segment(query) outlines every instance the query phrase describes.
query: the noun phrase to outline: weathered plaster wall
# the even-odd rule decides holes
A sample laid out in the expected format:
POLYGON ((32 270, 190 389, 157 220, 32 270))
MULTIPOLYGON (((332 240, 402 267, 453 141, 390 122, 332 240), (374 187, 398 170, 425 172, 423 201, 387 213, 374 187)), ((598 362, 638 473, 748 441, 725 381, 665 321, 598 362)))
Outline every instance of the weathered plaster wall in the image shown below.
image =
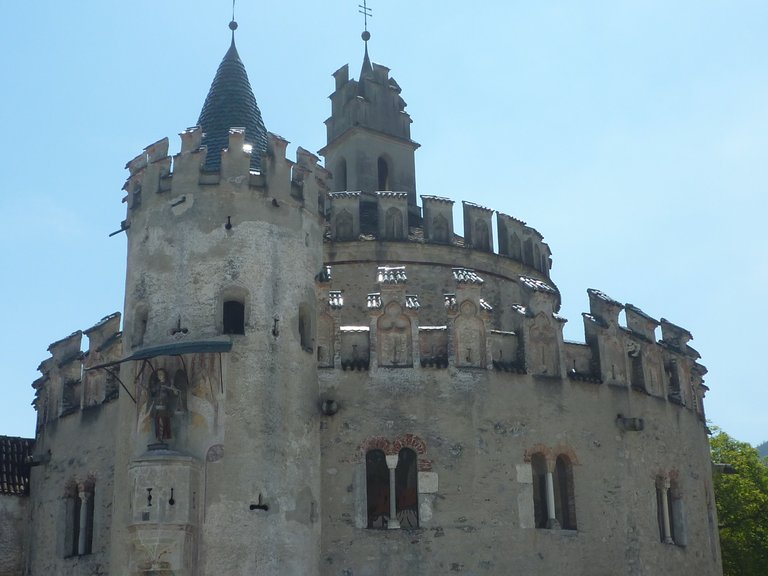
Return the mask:
POLYGON ((29 522, 33 529, 29 544, 29 574, 87 575, 110 574, 109 556, 113 502, 114 446, 118 438, 115 427, 118 403, 111 402, 75 412, 48 423, 36 440, 35 455, 50 455, 50 460, 32 468, 30 487, 31 498, 29 522), (84 556, 72 556, 66 545, 68 537, 66 494, 77 484, 88 479, 94 480, 94 517, 92 553, 84 556))
POLYGON ((28 520, 29 498, 25 496, 5 495, 0 495, 0 576, 21 576, 23 572, 25 552, 25 547, 29 541, 28 520))
POLYGON ((430 574, 506 574, 512 571, 593 576, 677 574, 681 573, 718 574, 719 566, 706 511, 711 493, 705 428, 695 414, 669 402, 625 388, 479 370, 379 369, 373 373, 321 371, 321 393, 338 401, 339 413, 323 419, 322 444, 323 482, 323 574, 365 575, 407 573, 430 574), (359 447, 369 438, 383 436, 392 440, 407 434, 418 435, 428 446, 424 459, 429 461, 440 486, 435 493, 422 495, 421 522, 419 530, 368 530, 360 523, 359 510, 365 510, 365 464, 359 447), (575 456, 574 475, 577 531, 533 529, 532 490, 527 455, 540 445, 575 456), (656 511, 655 477, 661 470, 676 470, 685 501, 688 544, 685 548, 660 543, 656 511), (645 418, 646 428, 643 432, 623 432, 615 422, 618 412, 645 418))

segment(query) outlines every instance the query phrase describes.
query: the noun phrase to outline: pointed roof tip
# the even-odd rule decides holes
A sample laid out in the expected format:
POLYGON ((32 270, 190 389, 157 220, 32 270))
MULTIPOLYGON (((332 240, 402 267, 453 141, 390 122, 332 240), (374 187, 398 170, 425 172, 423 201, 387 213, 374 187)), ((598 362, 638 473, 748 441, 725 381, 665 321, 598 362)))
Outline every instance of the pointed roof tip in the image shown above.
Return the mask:
POLYGON ((368 51, 367 42, 365 44, 365 49, 364 58, 360 74, 360 80, 366 77, 373 77, 373 69, 371 61, 369 55, 368 51))
POLYGON ((197 123, 203 131, 202 145, 207 146, 208 152, 204 167, 209 170, 219 170, 221 163, 221 152, 229 146, 229 132, 231 127, 245 127, 245 142, 252 145, 251 168, 258 171, 261 167, 261 157, 267 147, 267 132, 244 65, 239 57, 234 38, 234 29, 236 25, 233 20, 234 27, 230 24, 233 34, 230 45, 218 68, 206 98, 197 123))

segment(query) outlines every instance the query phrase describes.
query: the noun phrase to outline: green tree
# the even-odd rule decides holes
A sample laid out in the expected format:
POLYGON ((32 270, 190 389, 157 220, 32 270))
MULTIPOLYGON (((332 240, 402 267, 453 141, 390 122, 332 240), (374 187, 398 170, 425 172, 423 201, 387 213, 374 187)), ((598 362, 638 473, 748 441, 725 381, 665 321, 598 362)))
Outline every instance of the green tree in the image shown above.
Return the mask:
POLYGON ((714 487, 719 523, 724 576, 766 576, 768 572, 768 466, 755 448, 746 443, 735 440, 720 430, 711 439, 712 458, 715 463, 729 464, 735 473, 715 472, 714 487))

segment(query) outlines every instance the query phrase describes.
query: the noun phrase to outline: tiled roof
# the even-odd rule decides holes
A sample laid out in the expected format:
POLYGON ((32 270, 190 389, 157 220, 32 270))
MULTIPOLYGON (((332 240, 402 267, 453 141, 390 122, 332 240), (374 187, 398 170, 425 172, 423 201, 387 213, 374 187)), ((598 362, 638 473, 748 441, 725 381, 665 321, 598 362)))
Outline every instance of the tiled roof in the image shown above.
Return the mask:
POLYGON ((493 212, 494 210, 490 208, 485 207, 475 203, 466 201, 463 201, 463 204, 468 207, 479 210, 487 212, 493 212))
POLYGON ((658 325, 659 321, 653 318, 647 314, 639 308, 631 304, 625 304, 625 310, 630 311, 639 316, 658 325))
POLYGON ((417 295, 406 295, 406 309, 417 310, 421 307, 417 295))
POLYGON ((381 293, 371 293, 367 295, 367 309, 380 309, 382 306, 381 293))
POLYGON ((447 326, 443 325, 444 326, 419 326, 418 328, 419 332, 424 331, 447 331, 447 326))
POLYGON ((594 289, 587 289, 588 294, 592 295, 601 300, 609 304, 623 308, 624 306, 623 304, 613 299, 606 294, 598 290, 594 289))
POLYGON ((332 270, 331 266, 324 266, 321 271, 317 274, 315 278, 318 282, 325 283, 331 282, 332 278, 332 270))
POLYGON ((526 307, 520 304, 513 304, 509 307, 519 314, 523 315, 524 317, 527 313, 526 307))
POLYGON ((503 218, 511 220, 524 226, 528 223, 517 218, 501 212, 497 212, 498 215, 503 218))
POLYGON ((97 323, 91 327, 83 331, 83 333, 88 334, 96 330, 104 325, 113 319, 120 316, 120 312, 115 312, 103 318, 97 323))
POLYGON ((205 165, 207 170, 219 170, 221 163, 221 151, 228 147, 230 127, 245 127, 245 142, 252 145, 251 169, 260 170, 261 156, 267 149, 267 132, 244 66, 237 51, 233 38, 231 45, 219 66, 202 109, 198 122, 203 132, 202 144, 208 149, 205 165))
POLYGON ((27 495, 29 491, 29 482, 30 468, 26 461, 27 457, 31 455, 33 440, 16 437, 0 436, 0 494, 11 495, 27 495))
POLYGON ((378 267, 377 274, 377 282, 387 284, 400 284, 405 283, 407 279, 404 266, 396 267, 389 267, 385 266, 383 267, 378 267))
POLYGON ((481 309, 488 311, 492 311, 493 310, 493 306, 483 299, 480 299, 479 302, 481 309))
POLYGON ((329 198, 333 199, 348 198, 360 198, 360 192, 353 192, 343 191, 341 192, 333 192, 328 194, 329 198))
POLYGON ((364 333, 370 331, 370 326, 349 326, 340 326, 340 332, 349 333, 364 333))
POLYGON ((329 291, 329 305, 331 309, 337 310, 342 308, 344 303, 343 295, 342 291, 329 291))
POLYGON ((383 191, 376 192, 378 197, 386 198, 403 199, 407 199, 408 195, 407 192, 383 191))
POLYGON ((444 294, 444 305, 447 310, 455 310, 457 307, 457 299, 455 294, 444 294))
POLYGON ((453 268, 453 274, 454 278, 457 283, 462 283, 483 284, 484 280, 471 269, 457 268, 453 268))
POLYGON ((421 195, 422 200, 426 200, 435 202, 439 202, 449 204, 454 204, 454 201, 449 198, 431 195, 421 195))
POLYGON ((520 281, 528 288, 534 291, 539 292, 554 294, 558 293, 554 288, 545 282, 541 280, 535 278, 524 276, 520 276, 520 281))
POLYGON ((588 313, 582 313, 583 318, 590 322, 595 324, 603 328, 607 328, 608 325, 603 319, 588 313))

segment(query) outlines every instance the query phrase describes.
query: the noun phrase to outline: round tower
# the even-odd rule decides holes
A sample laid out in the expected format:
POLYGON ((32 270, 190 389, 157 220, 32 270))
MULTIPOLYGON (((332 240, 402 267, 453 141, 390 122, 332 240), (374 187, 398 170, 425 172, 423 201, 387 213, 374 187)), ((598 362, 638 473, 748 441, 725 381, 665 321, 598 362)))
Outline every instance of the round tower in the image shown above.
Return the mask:
POLYGON ((181 133, 181 152, 169 157, 167 138, 151 145, 127 165, 130 175, 126 184, 128 215, 123 225, 128 239, 124 334, 127 354, 119 375, 133 397, 121 397, 123 443, 117 463, 128 471, 116 499, 113 566, 127 566, 125 574, 171 573, 178 574, 318 574, 320 505, 318 391, 315 349, 315 277, 322 269, 322 239, 317 194, 324 190, 325 174, 316 157, 300 148, 295 162, 285 159, 286 141, 266 131, 244 67, 234 44, 234 22, 232 43, 218 69, 197 126, 181 133))

